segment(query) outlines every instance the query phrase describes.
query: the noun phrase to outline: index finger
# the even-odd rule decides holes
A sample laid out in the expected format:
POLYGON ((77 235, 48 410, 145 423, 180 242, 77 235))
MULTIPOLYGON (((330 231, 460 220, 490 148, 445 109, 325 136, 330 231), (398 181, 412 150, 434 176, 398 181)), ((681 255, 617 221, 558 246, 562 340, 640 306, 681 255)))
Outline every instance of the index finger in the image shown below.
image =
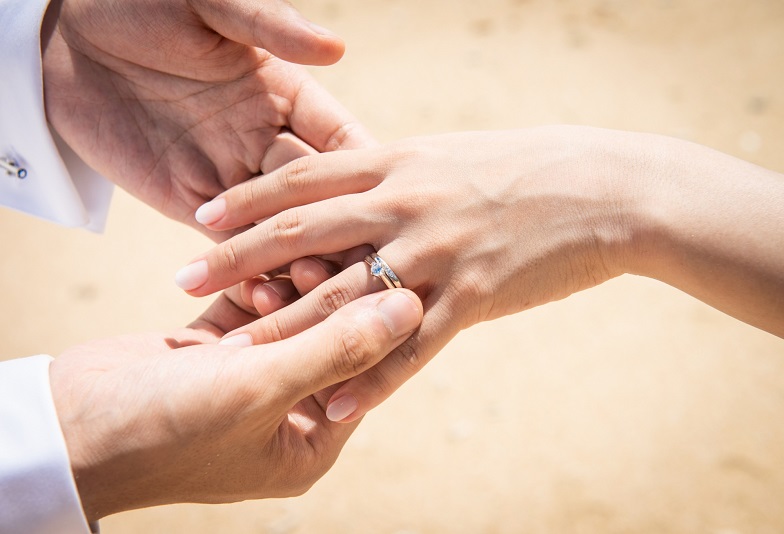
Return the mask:
POLYGON ((380 174, 357 163, 363 161, 364 152, 354 151, 350 152, 336 152, 303 156, 273 171, 234 186, 211 201, 199 207, 195 218, 211 230, 217 231, 238 228, 264 219, 291 208, 338 196, 367 191, 380 183, 380 174))
POLYGON ((384 215, 365 206, 366 202, 357 195, 336 198, 302 207, 289 209, 218 245, 177 272, 175 282, 180 288, 195 296, 204 296, 306 256, 334 254, 363 244, 378 245, 378 239, 390 226, 384 215))

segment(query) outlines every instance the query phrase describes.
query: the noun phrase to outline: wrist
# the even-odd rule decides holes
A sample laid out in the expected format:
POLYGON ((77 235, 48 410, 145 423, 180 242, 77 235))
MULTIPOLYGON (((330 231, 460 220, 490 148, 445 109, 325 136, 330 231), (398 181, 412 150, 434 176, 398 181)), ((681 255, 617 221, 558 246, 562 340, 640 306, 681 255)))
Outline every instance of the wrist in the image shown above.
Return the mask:
POLYGON ((588 140, 585 157, 581 158, 580 180, 586 185, 588 193, 583 208, 583 229, 589 233, 583 236, 584 241, 591 244, 588 253, 592 259, 597 283, 626 273, 637 274, 651 244, 656 241, 651 235, 655 228, 651 220, 650 211, 655 185, 650 177, 659 163, 656 157, 652 158, 648 148, 660 142, 660 136, 596 128, 583 128, 580 137, 588 140))
MULTIPOLYGON (((50 385, 57 415, 64 436, 72 473, 76 484, 84 514, 88 522, 93 523, 106 516, 121 511, 112 503, 116 500, 114 491, 122 485, 105 479, 109 471, 104 465, 112 455, 111 441, 103 439, 106 434, 105 417, 97 416, 89 406, 77 399, 81 396, 72 392, 73 380, 67 363, 58 358, 50 364, 50 385), (105 442, 108 446, 100 445, 105 442)), ((86 385, 82 382, 79 389, 83 391, 86 385)), ((96 405, 103 404, 97 401, 96 405)))
POLYGON ((687 193, 680 190, 676 177, 683 175, 682 162, 689 162, 695 159, 689 152, 697 145, 655 134, 614 131, 605 131, 607 138, 602 140, 600 152, 606 169, 605 182, 608 212, 604 225, 608 237, 605 241, 604 253, 608 267, 615 270, 614 275, 633 274, 660 279, 659 273, 672 261, 675 238, 673 230, 683 227, 683 217, 676 215, 675 204, 690 202, 682 196, 687 193))

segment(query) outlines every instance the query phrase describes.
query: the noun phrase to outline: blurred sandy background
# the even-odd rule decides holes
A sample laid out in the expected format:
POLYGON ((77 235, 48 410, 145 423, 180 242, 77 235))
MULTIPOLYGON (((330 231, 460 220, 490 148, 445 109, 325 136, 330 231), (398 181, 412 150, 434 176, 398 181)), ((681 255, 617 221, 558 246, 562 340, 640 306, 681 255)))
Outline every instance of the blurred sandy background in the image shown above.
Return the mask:
MULTIPOLYGON (((727 534, 784 532, 784 341, 737 322, 679 292, 650 280, 627 276, 563 301, 475 328, 460 335, 427 368, 366 419, 331 472, 303 498, 215 506, 181 505, 122 514, 102 522, 105 534, 227 532, 241 534, 360 533, 696 533, 727 534)), ((349 50, 339 65, 312 72, 383 140, 451 130, 521 127, 550 123, 574 123, 664 133, 696 141, 784 172, 784 1, 775 0, 295 0, 305 15, 345 37, 349 50)), ((118 192, 105 236, 63 229, 7 211, 0 212, 6 247, 0 263, 0 354, 7 358, 39 352, 53 353, 85 339, 183 325, 208 305, 179 292, 171 282, 175 270, 208 245, 207 240, 118 192)))

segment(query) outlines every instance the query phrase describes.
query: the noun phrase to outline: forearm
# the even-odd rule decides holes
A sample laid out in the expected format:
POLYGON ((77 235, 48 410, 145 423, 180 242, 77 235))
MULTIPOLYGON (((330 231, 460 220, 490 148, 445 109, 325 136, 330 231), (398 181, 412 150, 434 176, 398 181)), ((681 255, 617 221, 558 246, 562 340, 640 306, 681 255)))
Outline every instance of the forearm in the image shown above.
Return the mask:
POLYGON ((784 336, 784 176, 704 147, 672 139, 651 136, 642 143, 654 149, 647 151, 642 171, 632 178, 639 180, 644 193, 640 198, 637 238, 634 242, 628 271, 655 278, 680 289, 736 318, 779 336, 784 336))

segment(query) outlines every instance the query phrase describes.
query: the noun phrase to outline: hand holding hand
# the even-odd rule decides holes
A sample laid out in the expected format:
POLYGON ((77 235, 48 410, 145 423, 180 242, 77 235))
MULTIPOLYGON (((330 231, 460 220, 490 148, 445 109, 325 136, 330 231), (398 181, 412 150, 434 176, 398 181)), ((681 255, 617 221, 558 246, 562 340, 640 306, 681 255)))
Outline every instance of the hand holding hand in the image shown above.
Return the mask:
MULTIPOLYGON (((457 134, 409 140, 378 148, 303 158, 271 174, 235 187, 209 204, 209 227, 220 231, 262 219, 258 226, 216 247, 185 268, 181 286, 194 295, 205 295, 302 256, 331 254, 367 243, 365 253, 374 250, 390 265, 405 286, 423 298, 425 313, 421 329, 383 362, 339 388, 331 402, 350 399, 359 407, 346 421, 359 417, 387 397, 444 346, 463 327, 559 299, 626 272, 653 277, 682 289, 741 319, 784 336, 784 261, 780 231, 784 210, 784 181, 781 176, 700 146, 664 137, 577 127, 551 127, 520 131, 457 134)), ((349 301, 383 287, 357 255, 343 263, 344 270, 290 306, 228 334, 261 344, 297 332, 349 301)), ((316 273, 320 262, 301 259, 316 273)), ((322 269, 320 279, 327 280, 329 273, 322 269)))
POLYGON ((215 248, 184 270, 193 274, 181 287, 202 296, 305 255, 332 254, 365 244, 371 245, 344 262, 345 270, 288 307, 231 333, 249 335, 254 343, 263 343, 304 329, 346 302, 384 287, 361 260, 374 249, 390 265, 405 286, 422 297, 426 314, 420 331, 372 370, 344 385, 334 398, 355 397, 359 407, 349 421, 376 405, 425 364, 462 328, 564 297, 621 273, 620 258, 609 245, 616 239, 614 222, 625 215, 616 191, 613 195, 595 155, 596 139, 561 130, 454 134, 427 139, 413 139, 379 148, 303 158, 280 170, 231 189, 211 203, 210 229, 227 230, 261 219, 263 223, 215 248))
POLYGON ((87 343, 67 350, 51 364, 50 373, 53 394, 85 513, 90 522, 123 510, 179 502, 219 503, 258 498, 288 496, 304 492, 331 466, 355 426, 330 423, 325 414, 326 402, 338 383, 352 377, 378 362, 418 326, 422 314, 420 301, 409 291, 397 290, 359 300, 305 332, 276 343, 246 348, 214 344, 226 330, 252 319, 223 297, 192 327, 164 334, 134 335, 87 343))

